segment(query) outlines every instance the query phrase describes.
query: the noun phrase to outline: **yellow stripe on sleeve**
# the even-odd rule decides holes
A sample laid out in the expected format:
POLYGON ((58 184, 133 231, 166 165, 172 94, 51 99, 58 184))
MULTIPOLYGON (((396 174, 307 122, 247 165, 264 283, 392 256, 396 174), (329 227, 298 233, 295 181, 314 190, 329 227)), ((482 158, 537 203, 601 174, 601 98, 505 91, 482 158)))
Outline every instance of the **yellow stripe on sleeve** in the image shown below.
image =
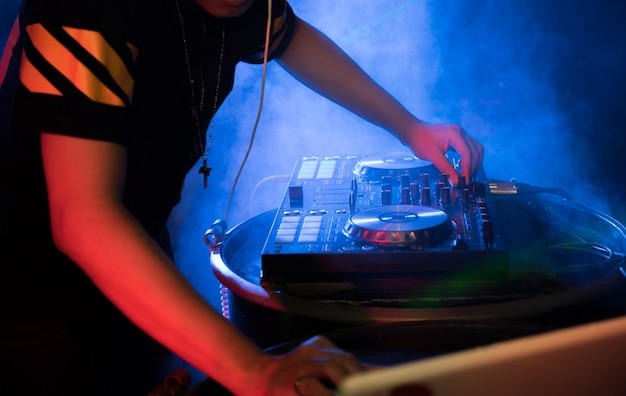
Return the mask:
POLYGON ((131 97, 134 84, 134 81, 127 67, 119 56, 99 32, 73 28, 64 26, 64 30, 107 69, 116 82, 129 98, 131 97))
POLYGON ((31 92, 61 96, 61 92, 42 75, 30 62, 25 55, 25 53, 22 53, 22 58, 20 68, 20 79, 27 89, 31 92))
MULTIPOLYGON (((74 84, 74 86, 88 97, 95 102, 116 106, 125 106, 123 100, 114 93, 101 81, 66 48, 56 39, 40 24, 33 24, 25 27, 33 45, 48 62, 58 71, 74 84)), ((25 81, 33 75, 22 75, 22 81, 25 86, 31 86, 32 92, 36 92, 47 93, 40 81, 35 80, 31 81, 25 81)))

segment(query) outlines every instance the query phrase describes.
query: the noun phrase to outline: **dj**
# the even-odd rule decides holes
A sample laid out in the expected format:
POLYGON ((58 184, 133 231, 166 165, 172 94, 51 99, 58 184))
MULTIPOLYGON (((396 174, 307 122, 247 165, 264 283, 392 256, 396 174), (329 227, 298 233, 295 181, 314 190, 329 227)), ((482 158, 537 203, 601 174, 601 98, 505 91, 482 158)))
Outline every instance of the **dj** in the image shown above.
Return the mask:
POLYGON ((235 65, 240 61, 262 63, 265 48, 285 69, 314 90, 394 134, 420 158, 433 162, 442 172, 450 173, 454 184, 458 179, 443 154, 452 147, 461 154, 466 177, 482 165, 483 147, 457 126, 427 124, 410 114, 321 33, 296 17, 284 0, 273 0, 271 37, 266 45, 267 2, 258 0, 23 0, 19 20, 13 28, 0 65, 1 99, 0 194, 0 249, 2 256, 0 347, 3 391, 7 394, 49 395, 142 394, 155 385, 142 378, 161 350, 144 341, 149 337, 237 394, 331 394, 316 378, 326 378, 335 383, 348 374, 362 369, 356 359, 323 339, 312 339, 285 356, 269 356, 244 337, 196 292, 176 268, 165 225, 172 208, 179 200, 183 179, 211 144, 205 135, 214 114, 233 86, 235 65))

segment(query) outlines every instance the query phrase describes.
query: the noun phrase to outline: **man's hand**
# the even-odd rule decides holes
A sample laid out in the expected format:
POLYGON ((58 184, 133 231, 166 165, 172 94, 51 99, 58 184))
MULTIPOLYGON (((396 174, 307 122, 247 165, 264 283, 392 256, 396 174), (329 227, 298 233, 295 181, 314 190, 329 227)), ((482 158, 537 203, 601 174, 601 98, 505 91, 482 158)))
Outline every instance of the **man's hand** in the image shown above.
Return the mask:
POLYGON ((404 142, 413 152, 419 158, 433 163, 441 173, 449 174, 451 184, 458 185, 459 178, 454 168, 445 155, 449 150, 453 149, 460 154, 461 158, 462 177, 463 175, 468 183, 471 177, 482 165, 484 147, 477 141, 468 135, 460 126, 452 124, 439 124, 417 123, 412 129, 410 134, 404 135, 404 142))
POLYGON ((329 387, 334 387, 346 376, 363 370, 362 366, 352 354, 340 349, 325 337, 317 336, 304 342, 287 354, 276 356, 270 356, 260 369, 257 375, 252 374, 256 379, 249 394, 297 396, 307 395, 332 396, 335 392, 329 387))

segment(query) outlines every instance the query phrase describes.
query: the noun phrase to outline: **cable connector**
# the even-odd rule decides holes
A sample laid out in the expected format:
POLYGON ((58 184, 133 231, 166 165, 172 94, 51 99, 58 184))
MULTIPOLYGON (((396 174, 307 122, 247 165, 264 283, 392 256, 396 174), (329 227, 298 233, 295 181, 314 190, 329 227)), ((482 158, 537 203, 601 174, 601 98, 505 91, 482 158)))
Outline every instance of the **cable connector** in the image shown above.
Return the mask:
POLYGON ((217 244, 221 242, 224 236, 227 229, 227 224, 225 220, 221 219, 216 219, 212 224, 210 228, 205 232, 204 237, 204 243, 213 249, 217 244))

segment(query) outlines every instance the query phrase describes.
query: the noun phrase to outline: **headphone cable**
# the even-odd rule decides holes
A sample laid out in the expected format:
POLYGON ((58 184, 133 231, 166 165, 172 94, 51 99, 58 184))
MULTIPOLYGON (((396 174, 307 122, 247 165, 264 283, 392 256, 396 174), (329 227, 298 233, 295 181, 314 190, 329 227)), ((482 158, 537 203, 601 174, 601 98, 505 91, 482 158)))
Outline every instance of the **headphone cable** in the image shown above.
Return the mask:
POLYGON ((224 216, 224 220, 226 222, 237 184, 251 151, 256 134, 262 112, 263 106, 268 58, 271 32, 272 12, 272 0, 268 0, 268 8, 264 50, 262 75, 261 84, 261 90, 259 104, 255 123, 251 135, 248 147, 233 183, 224 216))

